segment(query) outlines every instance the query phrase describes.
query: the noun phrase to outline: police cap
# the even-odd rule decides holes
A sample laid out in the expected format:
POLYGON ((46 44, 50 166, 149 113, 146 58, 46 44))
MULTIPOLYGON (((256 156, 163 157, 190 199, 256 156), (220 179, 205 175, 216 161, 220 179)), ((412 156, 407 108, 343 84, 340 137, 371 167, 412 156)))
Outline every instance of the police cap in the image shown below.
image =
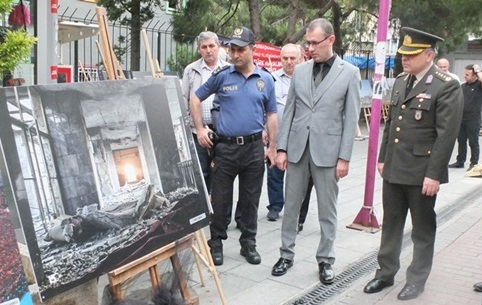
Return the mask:
POLYGON ((437 41, 444 41, 444 39, 434 35, 415 29, 408 27, 402 27, 401 31, 403 38, 403 42, 402 46, 398 49, 398 53, 405 55, 414 55, 422 53, 425 49, 430 48, 435 48, 437 41))
POLYGON ((229 42, 230 45, 234 44, 240 47, 243 47, 249 44, 254 45, 255 43, 255 38, 253 32, 249 29, 245 27, 240 27, 235 29, 230 41, 229 42))

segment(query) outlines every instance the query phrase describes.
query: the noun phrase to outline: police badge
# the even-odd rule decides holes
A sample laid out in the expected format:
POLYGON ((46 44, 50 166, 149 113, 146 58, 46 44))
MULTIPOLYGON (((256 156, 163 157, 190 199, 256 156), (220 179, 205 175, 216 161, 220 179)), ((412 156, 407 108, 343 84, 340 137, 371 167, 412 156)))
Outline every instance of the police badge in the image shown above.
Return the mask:
POLYGON ((264 90, 265 86, 265 82, 261 79, 260 78, 257 82, 257 88, 259 92, 262 92, 264 90))

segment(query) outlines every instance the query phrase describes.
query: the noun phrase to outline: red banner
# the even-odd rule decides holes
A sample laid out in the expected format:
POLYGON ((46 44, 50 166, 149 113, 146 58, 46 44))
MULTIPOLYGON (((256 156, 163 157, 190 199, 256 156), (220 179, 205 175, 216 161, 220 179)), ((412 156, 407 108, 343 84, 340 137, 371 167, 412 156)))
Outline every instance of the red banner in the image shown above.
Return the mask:
POLYGON ((277 46, 268 43, 262 42, 258 42, 255 44, 254 57, 254 61, 258 66, 263 67, 272 72, 282 68, 280 54, 281 48, 277 46))

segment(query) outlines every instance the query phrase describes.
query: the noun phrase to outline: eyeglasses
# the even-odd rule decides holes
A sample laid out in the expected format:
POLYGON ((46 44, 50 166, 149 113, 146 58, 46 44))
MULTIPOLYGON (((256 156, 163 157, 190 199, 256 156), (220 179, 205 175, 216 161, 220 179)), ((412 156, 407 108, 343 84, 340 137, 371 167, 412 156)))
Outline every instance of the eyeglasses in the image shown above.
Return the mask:
POLYGON ((307 49, 311 46, 315 47, 316 46, 320 44, 325 41, 333 35, 330 35, 326 37, 323 40, 319 41, 306 41, 304 44, 305 49, 307 49))

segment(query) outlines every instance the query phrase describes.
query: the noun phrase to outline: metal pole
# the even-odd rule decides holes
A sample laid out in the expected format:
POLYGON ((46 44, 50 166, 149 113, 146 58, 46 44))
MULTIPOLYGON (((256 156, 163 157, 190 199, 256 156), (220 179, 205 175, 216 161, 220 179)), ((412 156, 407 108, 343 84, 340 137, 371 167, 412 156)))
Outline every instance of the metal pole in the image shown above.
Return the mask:
POLYGON ((388 20, 391 2, 388 0, 380 0, 379 7, 379 16, 377 36, 377 43, 375 57, 375 65, 371 115, 369 139, 367 163, 365 186, 364 203, 362 209, 356 217, 352 224, 346 227, 350 228, 367 231, 374 233, 381 230, 373 210, 373 202, 375 179, 377 154, 381 114, 382 98, 382 88, 381 84, 384 74, 386 47, 386 41, 388 26, 388 20))

